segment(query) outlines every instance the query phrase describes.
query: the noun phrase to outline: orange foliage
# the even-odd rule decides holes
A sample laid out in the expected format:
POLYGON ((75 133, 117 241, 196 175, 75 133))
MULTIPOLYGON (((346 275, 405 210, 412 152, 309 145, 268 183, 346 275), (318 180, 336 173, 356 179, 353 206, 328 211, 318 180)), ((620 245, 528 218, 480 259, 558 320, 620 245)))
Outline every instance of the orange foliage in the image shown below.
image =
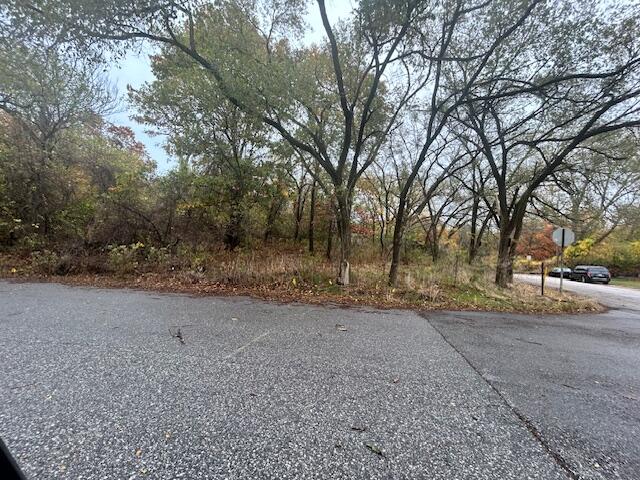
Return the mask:
POLYGON ((542 229, 533 227, 533 228, 524 227, 519 241, 516 250, 517 255, 524 256, 531 255, 532 259, 537 260, 543 260, 551 257, 556 254, 556 246, 551 237, 554 227, 550 224, 546 224, 542 229))

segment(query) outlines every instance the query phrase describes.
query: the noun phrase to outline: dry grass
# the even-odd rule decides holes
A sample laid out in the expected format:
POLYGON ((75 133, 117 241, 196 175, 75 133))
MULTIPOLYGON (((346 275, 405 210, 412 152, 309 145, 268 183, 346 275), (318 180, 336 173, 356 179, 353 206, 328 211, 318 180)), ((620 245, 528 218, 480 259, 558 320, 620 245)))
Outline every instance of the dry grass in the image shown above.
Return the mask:
POLYGON ((356 255, 352 268, 352 283, 348 288, 335 285, 336 266, 319 256, 312 256, 295 248, 287 251, 275 252, 265 249, 229 253, 221 250, 181 252, 178 256, 168 256, 161 261, 140 261, 134 271, 121 272, 110 270, 108 266, 96 267, 100 262, 95 258, 76 259, 69 273, 63 276, 52 275, 56 265, 44 267, 28 258, 0 254, 0 275, 8 278, 55 281, 66 283, 110 287, 130 287, 154 290, 209 295, 244 294, 273 300, 352 305, 368 305, 385 308, 510 311, 543 313, 593 311, 601 309, 595 302, 572 295, 550 291, 546 297, 541 297, 536 287, 517 284, 517 288, 501 289, 492 283, 493 270, 489 265, 469 266, 462 259, 448 258, 434 264, 424 258, 414 258, 411 264, 402 266, 398 285, 394 288, 387 286, 388 263, 373 255, 356 255))

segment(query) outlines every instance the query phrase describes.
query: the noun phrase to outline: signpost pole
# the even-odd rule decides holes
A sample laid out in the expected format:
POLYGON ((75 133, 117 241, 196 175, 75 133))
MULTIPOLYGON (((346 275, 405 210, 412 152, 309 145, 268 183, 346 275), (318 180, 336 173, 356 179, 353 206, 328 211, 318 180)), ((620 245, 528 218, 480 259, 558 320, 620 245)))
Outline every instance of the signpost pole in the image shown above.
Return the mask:
POLYGON ((563 290, 564 268, 564 250, 565 246, 573 244, 575 239, 575 235, 572 230, 564 227, 560 227, 555 230, 552 235, 552 239, 556 245, 560 248, 560 253, 559 257, 560 263, 560 273, 559 277, 560 279, 559 290, 561 294, 563 290))
POLYGON ((541 295, 544 296, 545 278, 545 267, 544 262, 541 262, 541 295))
POLYGON ((561 294, 563 290, 563 286, 564 266, 563 255, 565 243, 565 230, 566 229, 562 228, 561 238, 560 253, 560 283, 559 290, 561 294))

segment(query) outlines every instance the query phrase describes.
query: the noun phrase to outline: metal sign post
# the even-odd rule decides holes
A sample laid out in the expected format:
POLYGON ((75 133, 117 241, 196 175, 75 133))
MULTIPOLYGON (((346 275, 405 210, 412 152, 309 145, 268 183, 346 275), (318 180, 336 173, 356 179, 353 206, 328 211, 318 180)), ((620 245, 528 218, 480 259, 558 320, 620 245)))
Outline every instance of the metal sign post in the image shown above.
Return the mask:
POLYGON ((574 242, 575 238, 573 231, 567 228, 561 227, 553 231, 552 237, 553 241, 560 247, 560 285, 559 290, 561 294, 563 290, 564 264, 564 260, 563 256, 565 247, 570 245, 574 242))
POLYGON ((560 283, 559 290, 561 294, 563 290, 564 265, 563 256, 563 255, 565 243, 565 230, 564 227, 561 231, 561 235, 560 256, 560 283))

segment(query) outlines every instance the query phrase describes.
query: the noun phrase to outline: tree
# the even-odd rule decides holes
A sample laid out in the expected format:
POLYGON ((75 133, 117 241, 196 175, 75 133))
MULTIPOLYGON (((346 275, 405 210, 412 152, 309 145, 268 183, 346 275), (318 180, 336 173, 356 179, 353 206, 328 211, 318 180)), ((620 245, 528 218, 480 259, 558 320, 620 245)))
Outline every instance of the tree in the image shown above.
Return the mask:
POLYGON ((91 121, 94 117, 110 113, 116 107, 116 98, 115 91, 102 73, 100 67, 66 55, 59 47, 52 45, 33 50, 25 45, 8 46, 0 42, 0 109, 12 117, 40 148, 44 160, 52 155, 60 132, 78 125, 91 121))
POLYGON ((271 181, 276 170, 273 164, 274 158, 269 152, 268 146, 270 139, 264 124, 228 101, 219 89, 216 81, 181 52, 163 46, 159 54, 153 56, 152 69, 156 79, 138 90, 130 90, 130 98, 140 111, 139 120, 156 128, 166 135, 168 149, 183 158, 188 158, 200 174, 208 177, 209 196, 223 215, 224 231, 223 240, 227 249, 233 250, 243 241, 248 211, 263 198, 264 184, 271 181))
MULTIPOLYGON (((462 2, 436 4, 432 10, 432 35, 422 34, 419 55, 423 74, 418 76, 418 90, 413 90, 411 94, 423 93, 422 98, 416 96, 416 110, 423 112, 424 124, 420 146, 400 189, 399 202, 394 229, 391 266, 389 273, 389 285, 396 283, 402 241, 406 222, 410 215, 407 209, 408 198, 425 162, 440 148, 436 143, 448 124, 451 116, 467 99, 476 84, 488 82, 487 70, 493 74, 492 67, 496 57, 522 27, 540 2, 536 1, 522 3, 495 1, 466 5, 462 2), (478 38, 475 34, 480 24, 492 24, 497 12, 503 20, 500 24, 494 24, 492 30, 485 30, 485 36, 478 38)), ((453 164, 441 165, 445 174, 454 168, 453 164)))
POLYGON ((535 213, 556 224, 567 224, 575 232, 577 239, 594 238, 596 245, 606 239, 613 231, 627 222, 629 208, 640 200, 640 159, 638 139, 630 133, 620 132, 615 134, 605 135, 585 145, 585 149, 576 155, 575 162, 552 176, 553 182, 532 196, 532 206, 535 213))
POLYGON ((640 65, 636 35, 637 23, 632 10, 621 9, 615 20, 586 6, 580 8, 564 3, 558 3, 543 10, 526 31, 526 42, 519 41, 520 47, 505 50, 495 67, 503 72, 498 78, 476 88, 457 117, 459 121, 475 134, 469 140, 474 143, 489 166, 497 192, 497 217, 500 229, 495 283, 505 287, 512 279, 512 265, 527 208, 533 194, 557 172, 574 163, 578 152, 587 148, 589 142, 601 135, 640 125, 638 69, 640 65))
POLYGON ((324 0, 317 2, 326 38, 324 44, 316 48, 296 48, 285 38, 293 33, 301 33, 304 2, 279 0, 244 2, 226 1, 214 6, 190 2, 157 3, 150 0, 133 4, 119 0, 111 0, 99 6, 77 0, 55 1, 43 0, 37 9, 30 9, 17 1, 10 1, 5 11, 5 17, 19 19, 32 31, 41 29, 86 45, 96 41, 121 42, 143 39, 169 45, 183 52, 214 78, 223 94, 234 106, 261 119, 294 147, 310 155, 330 178, 341 249, 339 283, 348 285, 351 242, 351 209, 354 190, 358 180, 375 158, 376 153, 395 121, 406 100, 404 93, 385 108, 382 98, 385 91, 392 95, 390 67, 398 63, 412 51, 411 39, 420 34, 422 23, 431 15, 425 3, 412 0, 397 2, 361 2, 348 29, 345 24, 336 30, 329 21, 324 0), (202 40, 206 33, 207 46, 202 49, 202 40))
POLYGON ((535 260, 546 260, 556 255, 557 247, 552 239, 552 234, 555 228, 550 224, 545 224, 539 221, 530 222, 525 223, 522 230, 521 237, 516 250, 517 255, 525 256, 530 255, 535 260))
POLYGON ((471 204, 468 221, 468 251, 467 260, 470 265, 475 261, 481 249, 485 235, 490 229, 492 223, 496 218, 495 210, 497 205, 493 199, 495 196, 490 183, 491 175, 486 164, 479 159, 481 152, 470 150, 467 142, 463 141, 464 148, 469 154, 471 158, 470 168, 463 169, 453 175, 461 186, 469 192, 469 200, 471 204))
POLYGON ((5 166, 6 174, 22 186, 24 193, 14 192, 10 194, 21 196, 21 218, 30 225, 37 225, 40 232, 45 235, 53 234, 53 217, 71 194, 72 186, 60 187, 60 177, 68 173, 69 164, 74 161, 62 152, 61 143, 73 129, 100 124, 100 115, 110 112, 115 105, 115 94, 107 81, 96 66, 68 57, 56 46, 28 49, 23 43, 9 49, 4 42, 0 42, 0 111, 6 115, 6 135, 11 139, 8 144, 12 152, 5 166))

